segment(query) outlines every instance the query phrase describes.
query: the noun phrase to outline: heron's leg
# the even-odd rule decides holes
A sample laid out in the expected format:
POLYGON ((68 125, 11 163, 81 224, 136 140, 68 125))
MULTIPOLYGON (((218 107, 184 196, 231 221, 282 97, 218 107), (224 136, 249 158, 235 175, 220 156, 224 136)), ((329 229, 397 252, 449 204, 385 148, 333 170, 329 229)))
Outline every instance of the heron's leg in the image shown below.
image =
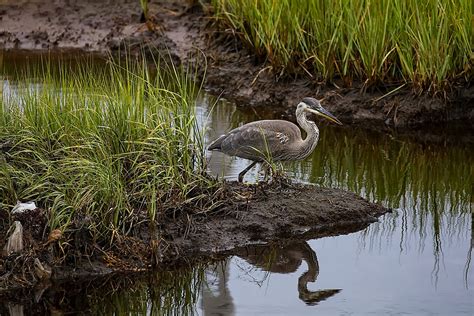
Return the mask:
POLYGON ((254 167, 257 162, 258 161, 255 161, 253 162, 241 172, 240 172, 238 176, 238 180, 239 182, 243 182, 243 178, 246 173, 252 168, 254 167))

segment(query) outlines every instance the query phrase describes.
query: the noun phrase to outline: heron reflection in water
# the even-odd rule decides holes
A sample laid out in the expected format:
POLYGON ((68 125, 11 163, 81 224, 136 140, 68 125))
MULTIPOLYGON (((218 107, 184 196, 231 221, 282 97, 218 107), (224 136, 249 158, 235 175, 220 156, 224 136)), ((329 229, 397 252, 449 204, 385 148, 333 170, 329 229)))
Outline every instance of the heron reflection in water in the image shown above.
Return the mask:
POLYGON ((319 263, 315 251, 304 241, 298 241, 283 246, 279 245, 273 247, 265 245, 260 246, 258 245, 245 248, 238 252, 238 256, 242 258, 251 264, 265 271, 276 273, 292 273, 298 270, 303 260, 308 265, 308 270, 301 275, 298 279, 298 283, 297 287, 300 299, 308 305, 315 305, 324 300, 338 293, 342 289, 327 289, 314 291, 308 290, 308 283, 316 281, 319 274, 319 263))
POLYGON ((266 162, 269 158, 273 161, 285 161, 300 160, 305 158, 310 155, 317 145, 319 138, 319 130, 316 123, 307 119, 307 113, 313 113, 322 116, 338 124, 343 125, 337 118, 321 106, 320 101, 310 97, 305 97, 298 105, 296 111, 296 116, 298 124, 307 134, 305 139, 302 138, 300 130, 298 126, 288 121, 282 120, 261 120, 248 123, 240 127, 234 129, 219 137, 209 145, 208 150, 212 150, 219 151, 231 156, 235 156, 247 159, 253 161, 249 166, 239 173, 238 179, 241 183, 245 174, 258 162, 266 162))
MULTIPOLYGON (((308 289, 308 283, 316 281, 319 274, 319 264, 315 251, 304 241, 297 241, 282 246, 281 244, 272 246, 266 245, 255 245, 243 248, 237 251, 236 255, 252 265, 264 271, 275 273, 295 273, 304 260, 309 268, 298 278, 297 287, 300 300, 304 301, 308 305, 316 305, 320 302, 327 299, 341 291, 341 289, 325 289, 313 291, 308 289)), ((225 314, 230 315, 234 314, 235 308, 230 290, 227 285, 229 278, 229 265, 225 261, 224 264, 216 265, 213 273, 217 279, 212 283, 218 286, 213 292, 207 288, 203 289, 202 302, 202 307, 205 315, 225 314)))

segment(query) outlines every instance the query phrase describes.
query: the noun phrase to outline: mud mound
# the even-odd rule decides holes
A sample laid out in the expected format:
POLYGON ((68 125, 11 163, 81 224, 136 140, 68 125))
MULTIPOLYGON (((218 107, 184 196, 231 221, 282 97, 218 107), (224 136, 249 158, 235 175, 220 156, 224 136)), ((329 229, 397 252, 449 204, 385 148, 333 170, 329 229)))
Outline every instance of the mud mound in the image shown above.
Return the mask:
MULTIPOLYGON (((221 202, 222 206, 209 213, 197 214, 190 212, 169 212, 167 216, 160 219, 159 225, 153 230, 148 222, 135 227, 132 236, 117 236, 111 245, 107 243, 102 244, 92 239, 85 225, 86 218, 74 218, 68 230, 62 233, 55 231, 49 232, 46 210, 37 209, 13 218, 23 224, 25 247, 23 251, 0 257, 0 296, 16 288, 30 287, 39 283, 45 285, 51 280, 59 280, 108 274, 119 271, 144 271, 153 266, 169 267, 204 259, 212 255, 224 255, 239 247, 254 244, 263 244, 274 241, 293 240, 302 240, 351 232, 363 229, 389 210, 379 205, 373 204, 350 192, 307 185, 295 184, 280 181, 270 184, 244 185, 236 183, 224 183, 223 193, 226 198, 221 202), (50 271, 50 277, 44 278, 38 273, 38 261, 50 271)), ((0 235, 6 237, 0 241, 2 248, 7 235, 8 226, 8 217, 4 213, 0 235)))
POLYGON ((229 183, 227 189, 233 193, 234 198, 232 202, 211 216, 194 217, 191 221, 182 219, 176 222, 164 225, 163 229, 174 243, 181 249, 185 249, 185 253, 200 252, 209 253, 224 252, 247 245, 285 239, 304 239, 335 235, 356 231, 366 227, 380 216, 390 211, 382 206, 370 202, 350 192, 334 189, 323 188, 310 185, 292 184, 240 186, 235 183, 229 183))

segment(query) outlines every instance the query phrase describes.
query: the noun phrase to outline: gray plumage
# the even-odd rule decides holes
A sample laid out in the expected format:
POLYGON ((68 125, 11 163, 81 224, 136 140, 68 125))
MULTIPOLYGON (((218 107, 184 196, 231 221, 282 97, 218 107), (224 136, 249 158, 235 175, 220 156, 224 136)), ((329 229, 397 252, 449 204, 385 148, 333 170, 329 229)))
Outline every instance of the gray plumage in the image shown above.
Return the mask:
POLYGON ((239 181, 242 182, 244 174, 258 162, 262 162, 268 159, 275 161, 281 161, 300 160, 305 158, 310 155, 317 145, 319 137, 319 129, 313 121, 309 121, 306 116, 308 112, 314 113, 325 117, 339 124, 342 124, 330 113, 321 106, 319 101, 313 98, 304 98, 298 105, 296 111, 297 122, 307 135, 303 140, 299 127, 289 121, 279 120, 262 120, 249 123, 234 129, 223 135, 222 135, 209 145, 208 150, 216 150, 231 156, 236 156, 254 161, 254 162, 239 174, 239 181))

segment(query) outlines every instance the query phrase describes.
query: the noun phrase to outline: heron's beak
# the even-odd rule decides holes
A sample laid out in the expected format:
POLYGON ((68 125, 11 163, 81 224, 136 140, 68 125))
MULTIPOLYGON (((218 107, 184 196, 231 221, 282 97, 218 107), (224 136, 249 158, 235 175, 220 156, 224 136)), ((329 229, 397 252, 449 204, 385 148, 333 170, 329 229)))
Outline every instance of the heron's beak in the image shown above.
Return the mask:
POLYGON ((319 109, 312 109, 308 108, 307 110, 312 113, 319 115, 326 118, 327 119, 340 125, 343 125, 335 116, 328 111, 322 107, 319 109))

